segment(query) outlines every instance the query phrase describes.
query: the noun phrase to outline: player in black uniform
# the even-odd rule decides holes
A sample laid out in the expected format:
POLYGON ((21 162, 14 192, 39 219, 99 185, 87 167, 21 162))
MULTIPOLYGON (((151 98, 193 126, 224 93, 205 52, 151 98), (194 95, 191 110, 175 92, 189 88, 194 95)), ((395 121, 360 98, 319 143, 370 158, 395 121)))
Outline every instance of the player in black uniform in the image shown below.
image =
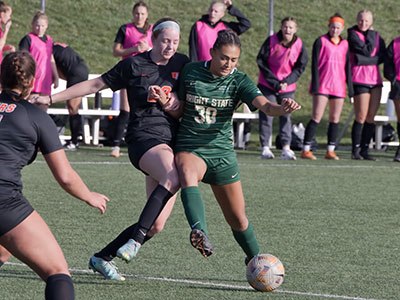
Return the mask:
MULTIPOLYGON (((164 18, 154 23, 152 37, 153 49, 121 61, 113 68, 98 78, 80 83, 64 91, 53 96, 52 101, 57 102, 92 93, 108 87, 115 91, 126 87, 130 109, 130 117, 126 137, 130 160, 135 167, 146 174, 146 189, 148 200, 137 223, 127 228, 113 241, 103 249, 90 258, 89 267, 101 273, 106 279, 125 280, 117 271, 111 261, 116 255, 128 262, 134 257, 142 244, 156 233, 161 231, 172 209, 175 199, 174 195, 180 187, 178 175, 174 161, 173 147, 178 121, 167 112, 169 107, 168 103, 162 106, 157 102, 157 89, 151 86, 158 86, 172 99, 177 84, 180 71, 189 60, 187 56, 177 53, 180 37, 180 27, 174 19, 164 18)), ((49 97, 45 96, 38 99, 41 103, 49 103, 49 97)))
MULTIPOLYGON (((79 54, 66 44, 56 42, 53 45, 53 53, 59 77, 67 81, 67 88, 77 83, 87 80, 89 72, 86 64, 79 54)), ((78 139, 81 127, 81 117, 78 113, 79 106, 82 100, 82 97, 77 97, 67 101, 67 106, 69 114, 69 121, 71 133, 71 140, 66 144, 65 149, 70 150, 76 150, 78 147, 78 139)))
POLYGON ((63 189, 77 198, 105 213, 107 197, 89 190, 77 173, 71 168, 58 138, 57 130, 54 123, 44 111, 24 100, 30 95, 33 86, 35 71, 35 62, 32 56, 26 51, 18 51, 5 56, 1 66, 1 83, 3 91, 0 97, 0 238, 0 245, 4 247, 16 257, 29 266, 46 282, 45 299, 70 300, 74 299, 74 290, 67 263, 61 249, 47 225, 22 194, 21 169, 33 161, 39 148, 54 176, 63 189))

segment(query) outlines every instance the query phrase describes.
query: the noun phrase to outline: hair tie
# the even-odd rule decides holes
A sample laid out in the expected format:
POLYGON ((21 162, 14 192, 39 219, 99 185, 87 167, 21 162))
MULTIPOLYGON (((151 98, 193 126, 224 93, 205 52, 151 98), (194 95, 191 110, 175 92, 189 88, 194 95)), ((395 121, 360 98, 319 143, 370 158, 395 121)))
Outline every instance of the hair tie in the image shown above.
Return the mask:
POLYGON ((331 17, 329 20, 329 25, 336 22, 342 24, 344 27, 344 19, 338 16, 334 16, 336 17, 331 17))
POLYGON ((179 33, 180 31, 180 27, 176 22, 172 21, 168 20, 170 21, 166 21, 159 24, 154 28, 153 27, 153 32, 166 28, 171 28, 176 29, 179 33))

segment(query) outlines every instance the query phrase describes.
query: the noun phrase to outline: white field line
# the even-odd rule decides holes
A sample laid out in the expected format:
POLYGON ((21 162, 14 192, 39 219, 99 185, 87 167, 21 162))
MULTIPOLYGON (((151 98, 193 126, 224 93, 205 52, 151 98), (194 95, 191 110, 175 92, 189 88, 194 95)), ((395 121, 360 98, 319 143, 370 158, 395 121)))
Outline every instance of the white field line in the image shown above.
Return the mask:
MULTIPOLYGON (((208 286, 215 287, 232 289, 249 290, 253 290, 253 288, 249 286, 244 286, 225 284, 202 281, 198 281, 181 279, 176 279, 164 277, 143 276, 139 275, 129 274, 120 274, 125 277, 136 278, 140 279, 161 281, 168 282, 188 284, 203 286, 208 286)), ((274 293, 279 293, 297 295, 301 296, 316 297, 321 297, 331 299, 361 300, 382 300, 384 299, 367 298, 355 297, 338 295, 334 295, 322 293, 300 292, 296 291, 282 290, 279 289, 274 291, 274 293)), ((69 271, 77 273, 92 273, 94 271, 75 268, 70 268, 69 271)), ((19 263, 6 262, 5 264, 16 266, 28 267, 25 264, 19 263)))
MULTIPOLYGON (((258 166, 267 168, 270 167, 288 167, 292 168, 296 167, 301 168, 321 168, 344 169, 400 169, 400 165, 396 164, 396 165, 381 166, 371 165, 307 165, 291 163, 286 164, 284 163, 270 163, 266 164, 260 163, 242 163, 238 162, 239 166, 241 165, 246 166, 258 166)), ((70 165, 131 165, 131 162, 120 162, 98 161, 100 162, 92 161, 70 161, 70 165)), ((41 164, 46 162, 45 161, 37 160, 33 163, 37 163, 41 164)))

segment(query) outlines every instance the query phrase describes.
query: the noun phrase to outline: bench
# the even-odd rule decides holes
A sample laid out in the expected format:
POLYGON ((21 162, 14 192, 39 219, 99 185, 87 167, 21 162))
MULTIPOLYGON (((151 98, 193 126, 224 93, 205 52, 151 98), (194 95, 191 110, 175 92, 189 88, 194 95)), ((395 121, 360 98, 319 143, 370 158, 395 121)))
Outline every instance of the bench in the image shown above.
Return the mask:
MULTIPOLYGON (((395 146, 400 144, 397 142, 383 142, 382 139, 383 126, 390 122, 397 122, 397 118, 395 114, 394 109, 393 101, 389 101, 389 96, 391 85, 389 81, 384 81, 383 83, 382 92, 381 96, 380 103, 385 105, 386 115, 375 115, 374 120, 376 126, 375 131, 375 150, 381 150, 383 145, 395 146)), ((339 145, 342 138, 351 122, 354 118, 354 107, 350 113, 337 139, 336 144, 339 145)), ((351 103, 353 103, 353 98, 351 98, 351 103)))
POLYGON ((375 150, 382 150, 382 145, 392 146, 396 146, 400 143, 396 142, 383 142, 382 139, 383 126, 391 122, 397 122, 397 115, 396 117, 393 101, 389 99, 389 95, 391 87, 390 82, 384 80, 383 85, 381 99, 380 103, 386 106, 386 115, 377 115, 373 118, 376 125, 375 134, 375 150))
MULTIPOLYGON (((119 91, 115 92, 108 88, 101 91, 95 94, 85 95, 82 99, 81 107, 78 112, 83 118, 83 134, 82 139, 85 144, 99 145, 99 141, 100 123, 101 118, 112 116, 119 116, 119 110, 105 109, 101 109, 101 99, 108 98, 112 99, 119 98, 119 91), (93 109, 89 109, 88 98, 95 98, 95 104, 93 109)), ((48 114, 59 115, 69 115, 68 108, 55 108, 49 107, 47 111, 48 114)), ((57 89, 52 88, 52 94, 60 92, 66 89, 66 81, 60 78, 57 89)), ((96 78, 100 76, 99 74, 90 74, 89 79, 96 78)), ((65 140, 71 138, 68 136, 60 135, 60 140, 65 140)))
POLYGON ((245 103, 244 106, 243 112, 236 112, 234 113, 232 118, 233 124, 235 127, 234 143, 234 147, 238 149, 244 149, 246 148, 246 144, 244 132, 245 122, 248 120, 256 119, 260 118, 258 112, 254 113, 253 114, 245 103))

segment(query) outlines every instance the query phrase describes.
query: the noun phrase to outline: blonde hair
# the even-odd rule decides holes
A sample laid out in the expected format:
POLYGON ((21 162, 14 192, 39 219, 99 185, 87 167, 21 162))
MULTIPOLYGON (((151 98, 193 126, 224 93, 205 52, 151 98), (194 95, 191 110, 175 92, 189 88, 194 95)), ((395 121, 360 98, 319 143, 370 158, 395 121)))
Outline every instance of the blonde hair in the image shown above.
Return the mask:
POLYGON ((37 11, 33 17, 32 21, 32 25, 40 19, 45 19, 48 23, 48 16, 46 15, 44 11, 37 11))
POLYGON ((357 15, 357 21, 361 15, 361 14, 365 13, 369 13, 371 16, 372 18, 373 16, 373 15, 371 11, 366 9, 362 9, 364 10, 359 11, 357 15))

